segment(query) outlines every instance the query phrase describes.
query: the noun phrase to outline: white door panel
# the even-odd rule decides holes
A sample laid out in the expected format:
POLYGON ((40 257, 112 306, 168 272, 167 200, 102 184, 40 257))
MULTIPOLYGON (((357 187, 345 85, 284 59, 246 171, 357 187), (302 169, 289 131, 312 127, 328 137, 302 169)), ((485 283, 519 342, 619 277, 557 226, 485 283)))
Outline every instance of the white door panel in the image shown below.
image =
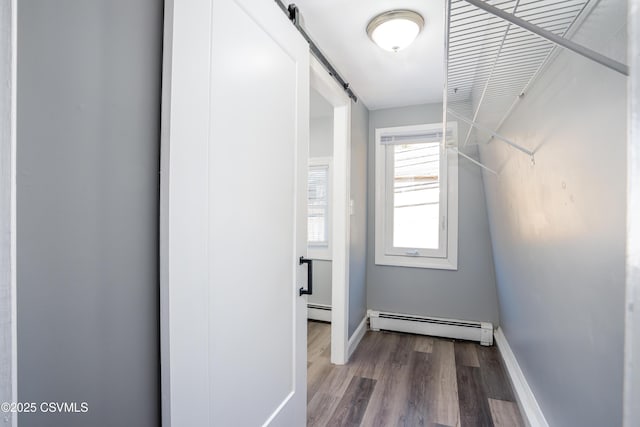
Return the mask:
MULTIPOLYGON (((308 145, 308 108, 309 68, 308 47, 274 2, 254 1, 210 0, 209 51, 192 49, 185 39, 180 47, 173 43, 172 98, 190 92, 199 97, 209 93, 207 109, 208 143, 199 145, 185 142, 180 164, 169 161, 170 177, 180 179, 180 173, 198 180, 191 188, 171 189, 169 193, 169 212, 184 210, 172 203, 172 195, 206 201, 206 219, 195 226, 187 221, 170 223, 169 248, 172 234, 188 233, 194 247, 206 252, 206 265, 192 265, 200 274, 183 278, 200 283, 182 283, 179 274, 169 274, 169 319, 170 401, 172 425, 184 425, 178 414, 185 413, 185 394, 193 393, 184 383, 184 377, 205 377, 208 385, 206 393, 201 387, 194 400, 207 403, 207 411, 197 408, 197 425, 227 426, 304 425, 306 417, 306 302, 297 292, 307 274, 297 261, 306 251, 306 169, 308 145), (199 82, 176 78, 176 71, 188 66, 184 61, 202 61, 202 55, 211 55, 207 80, 199 82), (190 321, 194 330, 207 344, 182 339, 190 321), (207 165, 196 177, 182 157, 193 158, 194 164, 207 165), (189 312, 189 301, 202 313, 197 317, 189 312), (203 300, 206 306, 206 319, 202 311, 203 300), (181 347, 172 346, 172 341, 181 342, 181 347), (191 358, 195 365, 184 363, 191 358)), ((173 8, 173 40, 181 34, 203 34, 190 28, 187 16, 198 13, 192 9, 179 16, 173 8)), ((190 265, 187 253, 170 252, 168 264, 190 265)), ((189 121, 188 111, 190 104, 177 105, 171 102, 171 117, 182 112, 181 120, 189 121)), ((172 159, 183 150, 180 137, 172 133, 170 142, 172 159)), ((181 212, 186 218, 202 219, 202 213, 181 212)), ((198 251, 192 259, 196 264, 202 262, 202 253, 198 251)), ((192 76, 203 76, 186 68, 184 72, 192 76)), ((194 113, 195 120, 202 120, 202 115, 194 113)), ((201 46, 201 39, 191 46, 201 46)))

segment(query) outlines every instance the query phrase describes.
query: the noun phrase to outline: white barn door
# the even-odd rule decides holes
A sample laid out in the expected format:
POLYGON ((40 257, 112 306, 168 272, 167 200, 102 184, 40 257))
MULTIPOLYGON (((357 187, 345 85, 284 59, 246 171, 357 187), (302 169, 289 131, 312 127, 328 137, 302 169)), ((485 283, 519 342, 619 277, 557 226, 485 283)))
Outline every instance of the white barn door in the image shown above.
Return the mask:
POLYGON ((309 67, 308 46, 273 1, 229 0, 205 0, 196 2, 166 2, 161 201, 161 298, 163 426, 304 426, 306 419, 306 298, 299 296, 299 287, 306 287, 307 268, 297 262, 306 252, 306 185, 308 149, 309 67))

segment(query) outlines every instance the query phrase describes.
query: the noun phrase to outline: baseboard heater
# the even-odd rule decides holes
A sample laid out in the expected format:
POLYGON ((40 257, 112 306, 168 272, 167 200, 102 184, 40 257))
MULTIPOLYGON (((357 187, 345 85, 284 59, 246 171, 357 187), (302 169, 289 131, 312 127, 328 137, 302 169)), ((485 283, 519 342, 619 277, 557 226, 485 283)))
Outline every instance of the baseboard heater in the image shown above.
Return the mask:
POLYGON ((332 309, 330 305, 318 304, 308 303, 307 306, 308 309, 307 314, 307 318, 311 320, 315 320, 327 322, 331 322, 331 311, 332 309))
POLYGON ((459 320, 427 317, 369 310, 368 313, 370 321, 370 329, 376 331, 387 330, 442 337, 467 340, 480 342, 481 345, 489 346, 493 344, 493 324, 484 322, 463 321, 459 320))

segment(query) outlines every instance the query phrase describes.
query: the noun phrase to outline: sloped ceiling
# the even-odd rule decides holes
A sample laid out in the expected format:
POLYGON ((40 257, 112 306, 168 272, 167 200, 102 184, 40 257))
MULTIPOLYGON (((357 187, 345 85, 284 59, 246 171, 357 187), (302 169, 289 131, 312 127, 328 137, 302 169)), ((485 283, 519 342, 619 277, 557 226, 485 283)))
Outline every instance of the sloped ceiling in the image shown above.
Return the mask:
POLYGON ((382 0, 295 0, 296 4, 300 10, 305 28, 314 41, 359 97, 370 110, 427 103, 441 102, 443 89, 444 19, 444 0, 382 0), (425 27, 413 44, 404 50, 397 53, 384 51, 373 43, 366 34, 366 27, 370 20, 379 13, 393 9, 410 9, 419 13, 425 18, 425 27))

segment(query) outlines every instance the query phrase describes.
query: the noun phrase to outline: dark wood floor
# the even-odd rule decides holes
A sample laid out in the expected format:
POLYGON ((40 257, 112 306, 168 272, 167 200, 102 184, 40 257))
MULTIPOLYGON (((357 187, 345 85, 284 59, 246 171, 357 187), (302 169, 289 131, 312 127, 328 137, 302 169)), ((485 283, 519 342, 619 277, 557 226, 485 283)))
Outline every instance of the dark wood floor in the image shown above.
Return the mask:
POLYGON ((376 426, 479 427, 484 426, 507 427, 522 427, 523 423, 496 347, 485 347, 469 342, 398 333, 368 331, 348 364, 340 366, 330 364, 330 324, 309 321, 308 329, 308 426, 376 426))

